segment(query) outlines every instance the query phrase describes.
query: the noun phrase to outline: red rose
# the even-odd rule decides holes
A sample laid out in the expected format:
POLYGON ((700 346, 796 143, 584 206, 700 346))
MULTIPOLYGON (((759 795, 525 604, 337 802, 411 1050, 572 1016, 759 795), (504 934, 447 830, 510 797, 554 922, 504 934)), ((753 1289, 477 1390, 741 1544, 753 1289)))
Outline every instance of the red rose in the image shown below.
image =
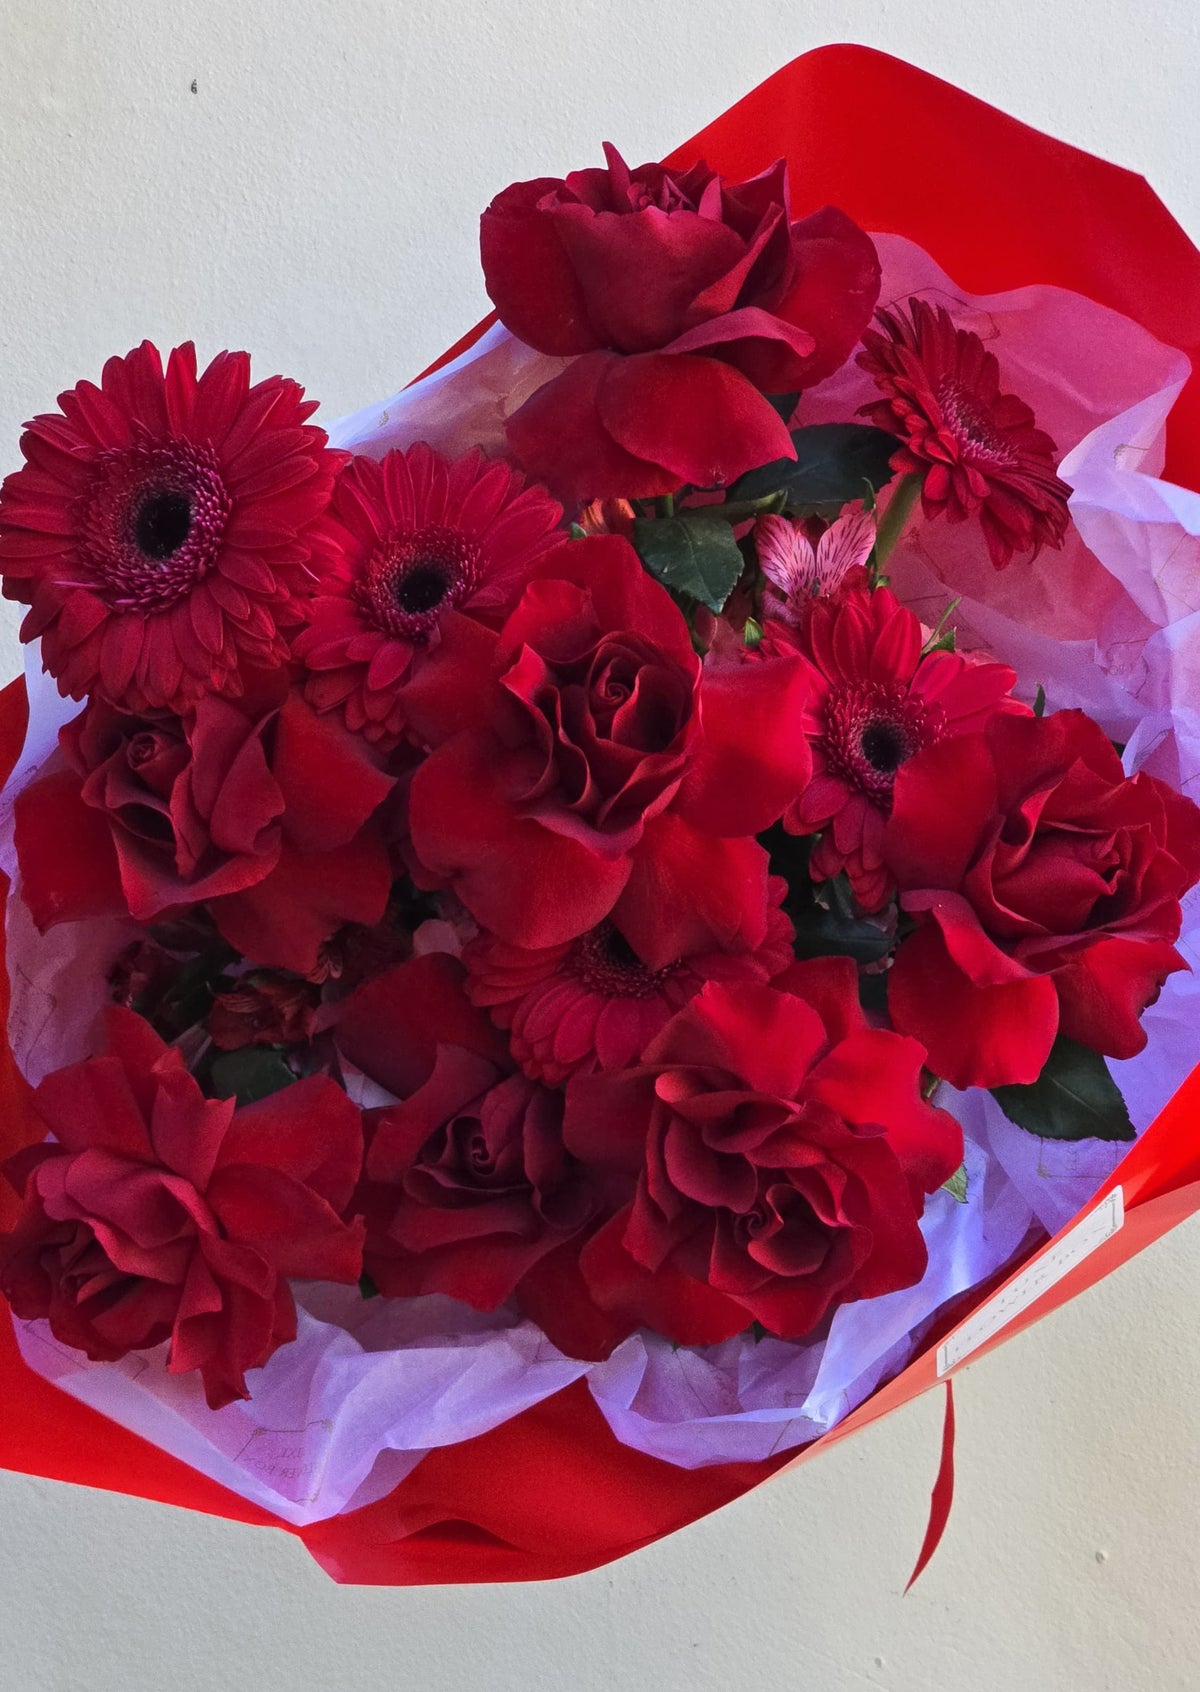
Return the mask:
POLYGON ((511 185, 482 214, 481 251, 487 289, 506 328, 542 353, 581 356, 520 408, 510 423, 510 441, 518 456, 556 491, 575 501, 613 496, 644 497, 672 490, 687 480, 704 486, 728 482, 745 469, 793 453, 785 428, 761 395, 797 391, 820 381, 843 364, 869 320, 879 293, 879 265, 871 239, 842 213, 829 206, 800 222, 790 222, 786 168, 781 162, 750 181, 730 185, 701 163, 676 175, 653 163, 631 172, 614 148, 606 147, 607 167, 511 185))
POLYGON ((616 536, 567 542, 539 568, 500 635, 492 684, 477 724, 435 750, 414 776, 408 804, 413 847, 425 870, 452 887, 481 925, 510 943, 532 948, 552 946, 582 934, 610 916, 642 962, 654 971, 696 950, 758 947, 766 934, 767 855, 752 837, 775 821, 812 768, 803 729, 804 667, 798 660, 702 670, 683 619, 665 591, 645 574, 631 546, 616 536))
POLYGON ((923 1051, 914 1040, 868 1027, 858 1004, 856 967, 843 958, 793 966, 774 986, 709 984, 655 1039, 637 1070, 575 1078, 568 1086, 565 1132, 568 1148, 595 1171, 634 1190, 631 1200, 584 1246, 579 1266, 595 1303, 631 1328, 646 1326, 683 1345, 719 1343, 757 1322, 790 1339, 808 1334, 836 1304, 881 1295, 919 1281, 927 1262, 919 1225, 925 1198, 955 1171, 962 1157, 962 1134, 954 1120, 921 1099, 923 1051))
POLYGON ((0 1237, 0 1288, 20 1319, 47 1319, 57 1339, 97 1360, 114 1360, 169 1339, 171 1372, 199 1371, 213 1409, 248 1395, 244 1374, 296 1336, 296 1317, 289 1276, 353 1284, 361 1273, 362 1225, 341 1220, 359 1176, 363 1146, 359 1113, 335 1082, 312 1076, 245 1109, 205 1097, 180 1058, 135 1014, 113 1007, 106 1015, 107 1053, 47 1076, 33 1100, 56 1141, 20 1151, 5 1170, 25 1199, 13 1231, 0 1237))
POLYGON ((997 715, 982 732, 946 740, 919 753, 898 770, 884 851, 905 907, 921 924, 900 946, 888 983, 893 1024, 927 1046, 930 1067, 958 1087, 1030 1083, 1037 1078, 1058 1032, 1111 1058, 1130 1058, 1147 1043, 1138 1020, 1169 974, 1186 966, 1174 946, 1181 927, 1180 897, 1200 878, 1200 809, 1147 774, 1126 779, 1119 758, 1099 726, 1079 711, 1062 711, 1045 718, 997 715))
POLYGON ((381 1292, 392 1297, 442 1293, 481 1309, 496 1309, 540 1259, 577 1233, 593 1211, 589 1194, 562 1144, 562 1096, 517 1073, 487 1019, 465 1000, 463 967, 443 953, 407 962, 356 991, 342 1008, 336 1036, 339 1048, 357 1066, 401 1095, 401 1102, 379 1113, 370 1137, 361 1203, 367 1218, 366 1268, 381 1292))
POLYGON ((486 1311, 507 1299, 535 1263, 578 1231, 592 1212, 588 1192, 562 1144, 563 1097, 519 1074, 505 1077, 490 1067, 486 1072, 464 1052, 442 1053, 428 1083, 411 1100, 383 1114, 370 1147, 368 1192, 383 1203, 368 1204, 367 1268, 382 1293, 397 1297, 440 1292, 486 1311))
POLYGON ((71 766, 31 785, 16 800, 16 842, 24 896, 39 928, 125 908, 141 922, 177 905, 208 901, 223 936, 256 961, 306 972, 315 966, 319 944, 343 921, 376 922, 384 909, 392 877, 382 836, 368 821, 394 785, 365 745, 333 719, 319 717, 297 693, 276 694, 253 710, 209 695, 184 717, 134 717, 96 701, 62 731, 61 744, 71 766))

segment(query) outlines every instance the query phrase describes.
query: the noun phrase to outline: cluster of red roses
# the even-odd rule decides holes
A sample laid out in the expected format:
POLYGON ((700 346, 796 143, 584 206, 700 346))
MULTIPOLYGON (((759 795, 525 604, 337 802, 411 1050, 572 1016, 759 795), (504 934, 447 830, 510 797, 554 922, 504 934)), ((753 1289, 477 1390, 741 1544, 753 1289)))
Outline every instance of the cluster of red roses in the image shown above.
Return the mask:
POLYGON ((34 1100, 54 1138, 9 1165, 25 1207, 0 1249, 0 1286, 14 1308, 96 1359, 171 1340, 171 1368, 199 1371, 213 1405, 246 1393, 245 1374, 295 1333, 291 1277, 356 1282, 392 1297, 438 1292, 490 1309, 511 1298, 569 1353, 594 1357, 641 1325, 686 1344, 717 1343, 755 1324, 787 1338, 810 1334, 837 1304, 911 1285, 925 1270, 922 1208, 963 1156, 958 1124, 929 1101, 934 1083, 1027 1090, 1062 1049, 1127 1058, 1145 1042, 1138 1018, 1179 959, 1180 896, 1200 875, 1200 811, 1149 776, 1127 777, 1103 731, 1075 710, 1042 716, 1013 699, 1014 672, 927 632, 885 585, 870 495, 899 470, 930 516, 981 522, 996 566, 1066 534, 1066 493, 1027 407, 1000 389, 995 355, 919 301, 868 329, 880 278, 871 240, 838 211, 791 222, 782 167, 735 186, 704 171, 631 170, 610 150, 608 168, 509 188, 483 217, 484 271, 503 324, 533 347, 571 360, 508 420, 513 465, 413 448, 373 461, 332 451, 295 383, 251 382, 246 356, 224 354, 199 375, 192 349, 139 348, 30 425, 0 501, 0 571, 63 694, 86 701, 51 766, 16 799, 20 893, 41 928, 119 914, 142 929, 115 967, 103 1052, 45 1079, 34 1100), (788 423, 798 394, 837 369, 858 345, 881 394, 870 419, 821 438, 851 492, 813 497, 788 423))

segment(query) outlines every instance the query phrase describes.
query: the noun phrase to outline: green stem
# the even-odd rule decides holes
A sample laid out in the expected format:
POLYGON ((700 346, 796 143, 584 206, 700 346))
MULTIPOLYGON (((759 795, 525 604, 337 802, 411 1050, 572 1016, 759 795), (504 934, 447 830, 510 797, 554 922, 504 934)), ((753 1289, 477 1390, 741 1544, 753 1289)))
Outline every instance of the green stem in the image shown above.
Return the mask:
POLYGON ((675 514, 675 498, 673 494, 668 493, 659 497, 656 501, 656 515, 660 518, 672 518, 675 514))
POLYGON ((787 496, 781 490, 755 499, 736 501, 729 501, 697 509, 701 515, 717 517, 735 525, 761 515, 780 512, 787 496))
POLYGON ((880 569, 884 566, 905 528, 914 508, 921 490, 923 478, 917 474, 910 473, 903 476, 895 487, 878 527, 875 546, 875 568, 880 569))

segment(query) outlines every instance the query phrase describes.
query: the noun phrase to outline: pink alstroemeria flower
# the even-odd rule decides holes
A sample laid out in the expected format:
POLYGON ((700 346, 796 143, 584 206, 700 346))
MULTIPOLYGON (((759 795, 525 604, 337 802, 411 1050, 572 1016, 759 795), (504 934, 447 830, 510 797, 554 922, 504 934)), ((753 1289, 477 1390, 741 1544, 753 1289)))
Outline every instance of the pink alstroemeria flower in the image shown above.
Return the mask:
POLYGON ((774 514, 758 518, 754 532, 759 562, 765 576, 783 598, 770 600, 770 613, 783 621, 798 622, 802 603, 813 596, 833 594, 853 568, 865 565, 874 545, 877 531, 874 516, 860 505, 849 507, 823 531, 814 547, 805 523, 774 514))

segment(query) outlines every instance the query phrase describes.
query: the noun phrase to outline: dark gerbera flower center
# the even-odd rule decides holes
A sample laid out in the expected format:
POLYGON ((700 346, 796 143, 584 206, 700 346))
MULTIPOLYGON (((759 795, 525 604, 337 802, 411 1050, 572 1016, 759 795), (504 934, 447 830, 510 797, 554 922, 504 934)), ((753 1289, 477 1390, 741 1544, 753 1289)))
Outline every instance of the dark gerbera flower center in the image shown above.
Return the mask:
POLYGON ((419 614, 430 611, 442 603, 447 594, 449 584, 445 572, 433 564, 422 564, 412 568, 398 581, 396 593, 397 603, 402 611, 411 614, 419 614))
POLYGON ((830 698, 826 708, 822 747, 831 770, 883 810, 889 809, 896 770, 912 755, 939 738, 945 723, 943 711, 910 694, 904 686, 865 682, 840 688, 830 698))
POLYGON ((860 738, 861 751, 873 769, 883 774, 894 774, 900 765, 911 753, 910 739, 903 725, 888 720, 875 720, 868 723, 860 738))
POLYGON ((357 599, 368 620, 382 632, 421 646, 429 642, 443 613, 470 595, 479 581, 481 559, 480 547, 472 538, 456 530, 433 526, 393 535, 371 554, 354 588, 357 599))
POLYGON ((134 522, 134 532, 137 545, 148 558, 158 560, 169 558, 184 544, 191 529, 192 517, 191 500, 184 494, 168 490, 149 492, 137 512, 134 522))
POLYGON ((1015 468, 1020 461, 990 413, 975 397, 950 378, 945 378, 938 387, 937 398, 946 427, 954 436, 968 461, 996 468, 1015 468))
POLYGON ((602 997, 639 999, 653 996, 680 965, 677 960, 656 971, 648 969, 626 939, 611 921, 606 920, 575 941, 566 966, 589 990, 602 997))
POLYGON ((212 450, 179 439, 160 446, 144 445, 112 450, 99 456, 83 514, 78 559, 86 584, 114 608, 150 613, 163 609, 188 593, 211 567, 221 546, 232 505, 212 450))

